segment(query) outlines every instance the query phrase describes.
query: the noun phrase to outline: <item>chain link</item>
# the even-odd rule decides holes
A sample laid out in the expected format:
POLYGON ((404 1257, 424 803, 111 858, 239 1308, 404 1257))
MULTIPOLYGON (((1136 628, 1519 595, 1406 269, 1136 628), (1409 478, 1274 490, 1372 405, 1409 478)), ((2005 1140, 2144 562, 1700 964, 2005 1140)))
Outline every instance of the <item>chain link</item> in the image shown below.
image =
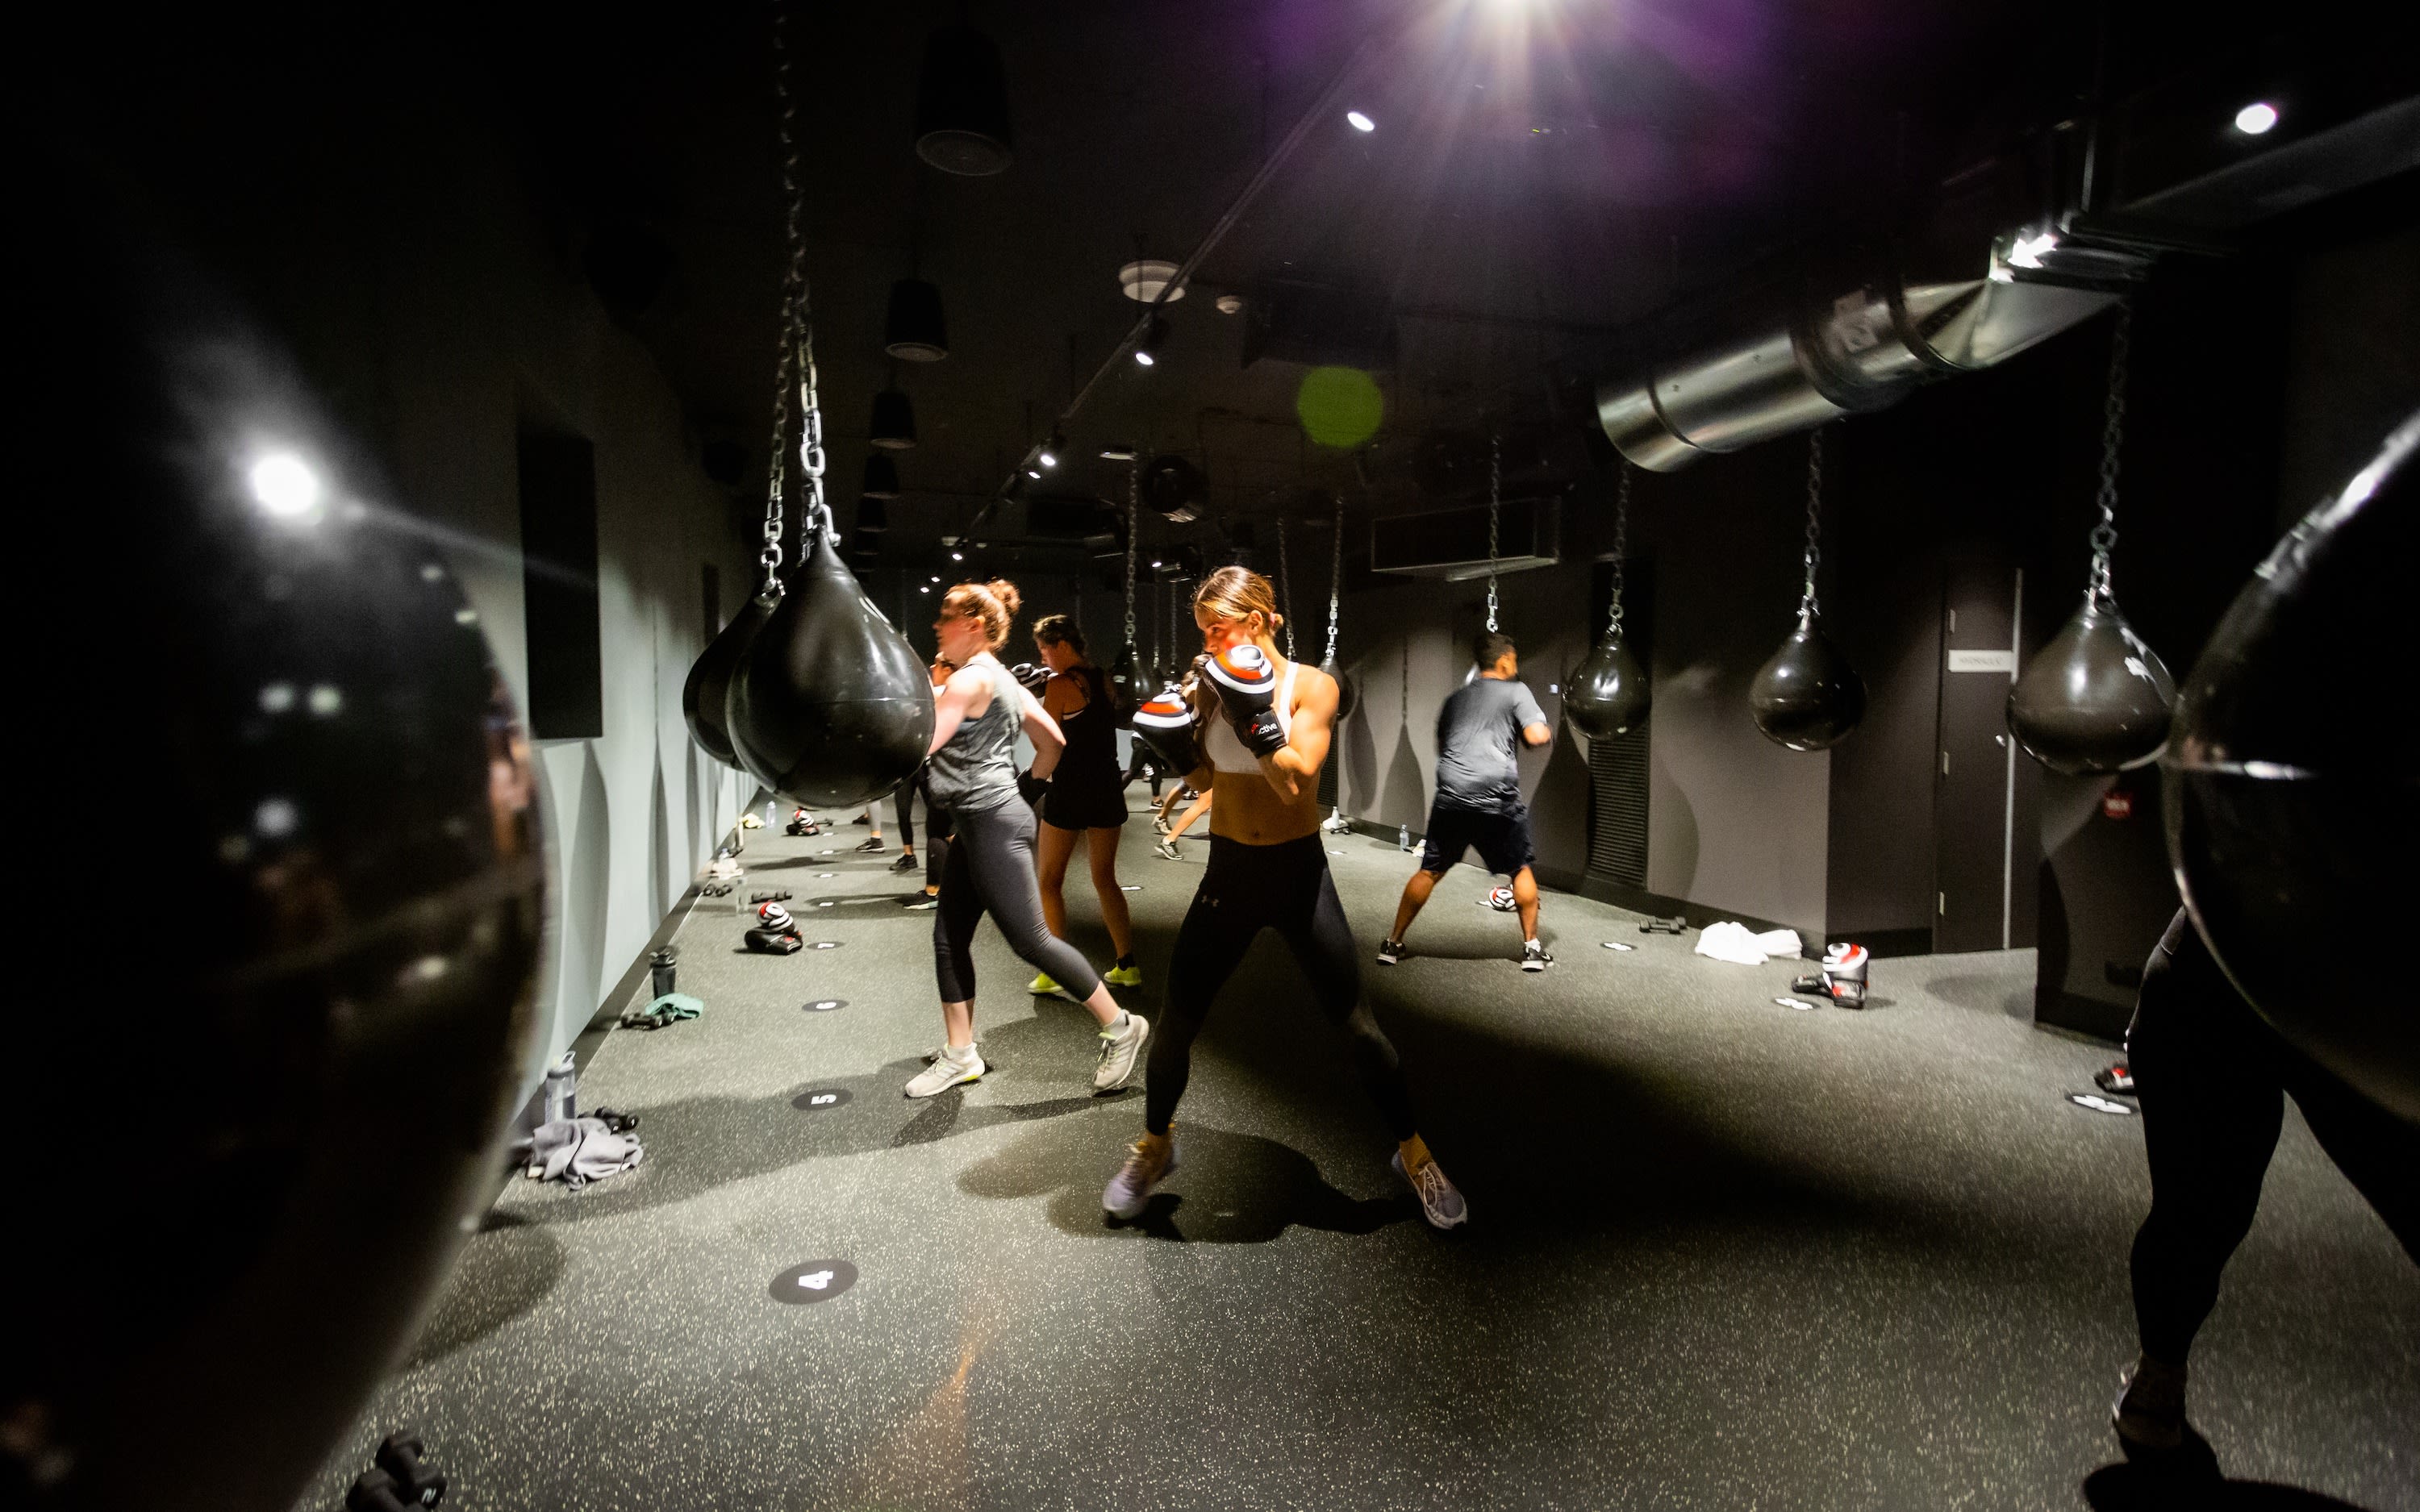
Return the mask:
POLYGON ((1135 653, 1136 626, 1135 603, 1136 565, 1140 527, 1140 448, 1134 457, 1129 459, 1127 512, 1127 537, 1125 568, 1125 609, 1124 626, 1125 641, 1130 664, 1140 664, 1135 653))
POLYGON ((1291 599, 1286 522, 1281 516, 1277 521, 1277 532, 1279 565, 1279 595, 1280 613, 1284 621, 1283 628, 1286 656, 1290 660, 1295 658, 1294 617, 1291 599))
POLYGON ((1498 629, 1497 563, 1499 555, 1500 474, 1500 431, 1491 430, 1490 442, 1489 513, 1488 518, 1489 541, 1486 629, 1492 633, 1498 629))
POLYGON ((1817 588, 1817 573, 1821 559, 1820 540, 1823 473, 1823 431, 1819 428, 1809 433, 1809 443, 1805 548, 1805 579, 1799 613, 1802 622, 1811 621, 1820 614, 1817 588))
POLYGON ((771 441, 768 450, 768 489, 759 561, 765 576, 764 592, 780 594, 792 385, 797 383, 800 414, 799 457, 805 479, 801 529, 830 528, 823 490, 824 450, 809 310, 803 224, 804 204, 797 143, 797 112, 787 36, 788 0, 771 0, 771 21, 778 142, 784 203, 784 231, 788 257, 783 285, 771 441))
POLYGON ((2103 447, 2098 500, 2100 518, 2088 536, 2092 551, 2088 594, 2095 606, 2114 611, 2114 593, 2111 580, 2111 554, 2118 538, 2115 522, 2131 335, 2131 303, 2119 303, 2112 335, 2104 413, 2103 447))
POLYGON ((1624 590, 1626 581, 1627 511, 1630 503, 1634 476, 1633 465, 1625 458, 1622 463, 1619 481, 1613 530, 1609 614, 1606 635, 1610 639, 1618 639, 1622 632, 1624 590))
POLYGON ((1344 526, 1344 501, 1339 494, 1336 503, 1331 560, 1331 584, 1328 601, 1326 650, 1323 665, 1334 666, 1338 633, 1341 578, 1342 548, 1344 526))

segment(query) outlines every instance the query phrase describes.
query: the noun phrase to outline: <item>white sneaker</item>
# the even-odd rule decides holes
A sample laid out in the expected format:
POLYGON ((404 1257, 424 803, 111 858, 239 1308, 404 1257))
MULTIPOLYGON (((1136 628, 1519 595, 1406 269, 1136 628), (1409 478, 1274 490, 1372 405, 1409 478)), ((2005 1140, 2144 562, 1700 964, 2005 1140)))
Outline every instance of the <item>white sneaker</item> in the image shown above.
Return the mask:
POLYGON ((1416 1176, 1406 1174, 1400 1149, 1391 1158, 1391 1167, 1398 1176, 1407 1180, 1419 1199, 1425 1220, 1435 1228, 1445 1230, 1463 1225, 1467 1219, 1467 1203, 1444 1173, 1437 1162, 1432 1159, 1421 1166, 1416 1176))
POLYGON ((983 1076, 987 1069, 976 1047, 971 1045, 959 1052, 946 1049, 933 1060, 930 1066, 908 1082, 904 1090, 907 1097, 913 1099, 930 1098, 953 1087, 976 1081, 983 1076))
POLYGON ((1378 964, 1392 965, 1399 963, 1406 952, 1403 941, 1388 938, 1383 942, 1376 957, 1378 964))
POLYGON ((1525 972, 1540 972, 1554 962, 1553 956, 1545 950, 1539 940, 1532 939, 1526 941, 1520 965, 1525 972))
POLYGON ((1134 1142, 1120 1171, 1109 1181, 1103 1194, 1103 1209, 1108 1214, 1122 1220, 1130 1220, 1140 1215, 1147 1205, 1153 1186, 1175 1172, 1181 1163, 1171 1129, 1170 1136, 1163 1143, 1164 1156, 1154 1153, 1148 1135, 1134 1142))
POLYGON ((1150 1023, 1141 1015, 1129 1011, 1126 1014, 1128 1022, 1124 1031, 1103 1028, 1098 1035, 1100 1042, 1099 1057, 1094 1079, 1095 1092, 1113 1091, 1125 1085, 1130 1076, 1149 1034, 1150 1023))

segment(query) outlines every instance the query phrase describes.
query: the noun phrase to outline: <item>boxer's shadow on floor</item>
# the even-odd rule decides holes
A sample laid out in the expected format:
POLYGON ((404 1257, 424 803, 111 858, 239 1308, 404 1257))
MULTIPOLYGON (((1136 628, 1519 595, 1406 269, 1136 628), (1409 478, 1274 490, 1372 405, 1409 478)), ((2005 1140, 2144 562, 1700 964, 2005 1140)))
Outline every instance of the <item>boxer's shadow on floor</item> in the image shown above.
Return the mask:
POLYGON ((2142 1467, 2123 1462, 2104 1466, 2086 1478, 2081 1489, 2086 1502, 2095 1512, 2362 1512, 2358 1506, 2323 1494, 2273 1483, 2231 1480, 2183 1484, 2145 1472, 2142 1467))
POLYGON ((536 1307, 555 1288, 566 1267, 562 1242, 516 1214, 492 1211, 462 1253, 402 1367, 409 1370, 437 1362, 501 1329, 536 1307))
POLYGON ((1417 1215, 1412 1200, 1357 1200, 1327 1184, 1311 1159, 1274 1140, 1188 1122, 1178 1131, 1181 1167, 1153 1197, 1142 1217, 1125 1225, 1107 1218, 1100 1206, 1101 1191, 1125 1157, 1127 1125, 1120 1124, 1117 1137, 1105 1139, 1098 1121, 1086 1120, 1034 1131, 969 1167, 958 1179, 961 1190, 989 1199, 1027 1199, 1047 1196, 1048 1219, 1057 1228, 1078 1237, 1143 1238, 1206 1243, 1264 1243, 1277 1239, 1291 1226, 1362 1236, 1417 1215))

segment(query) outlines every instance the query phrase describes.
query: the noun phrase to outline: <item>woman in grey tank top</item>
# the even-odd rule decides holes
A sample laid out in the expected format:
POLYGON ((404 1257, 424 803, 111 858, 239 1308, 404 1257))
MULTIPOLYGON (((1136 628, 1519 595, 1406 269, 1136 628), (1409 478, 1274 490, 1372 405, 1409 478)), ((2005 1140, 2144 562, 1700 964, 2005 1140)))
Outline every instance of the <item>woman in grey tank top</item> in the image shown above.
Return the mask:
POLYGON ((1043 791, 1066 745, 1058 725, 992 654, 1006 640, 1020 598, 1012 583, 998 580, 961 584, 945 594, 935 625, 939 656, 958 667, 938 691, 936 728, 925 779, 933 801, 952 811, 955 832, 943 864, 933 934, 946 1043, 928 1068, 906 1084, 906 1095, 920 1099, 977 1079, 986 1071, 973 1033, 974 969, 970 947, 975 925, 989 912, 1016 955, 1061 984, 1065 995, 1081 1001, 1101 1026, 1094 1089, 1113 1091, 1128 1079, 1150 1029, 1146 1019, 1121 1010, 1099 975, 1075 948, 1050 934, 1045 924, 1034 858, 1037 819, 1026 797, 1043 791), (1021 779, 1015 766, 1015 738, 1021 728, 1036 750, 1033 770, 1021 779))

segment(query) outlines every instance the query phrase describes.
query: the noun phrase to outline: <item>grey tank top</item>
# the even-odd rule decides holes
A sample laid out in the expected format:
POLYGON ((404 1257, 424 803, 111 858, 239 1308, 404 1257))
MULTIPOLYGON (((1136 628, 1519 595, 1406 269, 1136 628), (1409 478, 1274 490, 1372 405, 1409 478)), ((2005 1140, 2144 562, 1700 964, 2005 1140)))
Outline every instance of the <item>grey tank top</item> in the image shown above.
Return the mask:
POLYGON ((941 808, 961 811, 980 811, 1017 797, 1014 746, 1022 713, 1021 688, 1007 670, 986 652, 969 664, 985 671, 993 680, 992 695, 982 715, 964 720, 948 741, 929 758, 926 781, 930 801, 941 808))

